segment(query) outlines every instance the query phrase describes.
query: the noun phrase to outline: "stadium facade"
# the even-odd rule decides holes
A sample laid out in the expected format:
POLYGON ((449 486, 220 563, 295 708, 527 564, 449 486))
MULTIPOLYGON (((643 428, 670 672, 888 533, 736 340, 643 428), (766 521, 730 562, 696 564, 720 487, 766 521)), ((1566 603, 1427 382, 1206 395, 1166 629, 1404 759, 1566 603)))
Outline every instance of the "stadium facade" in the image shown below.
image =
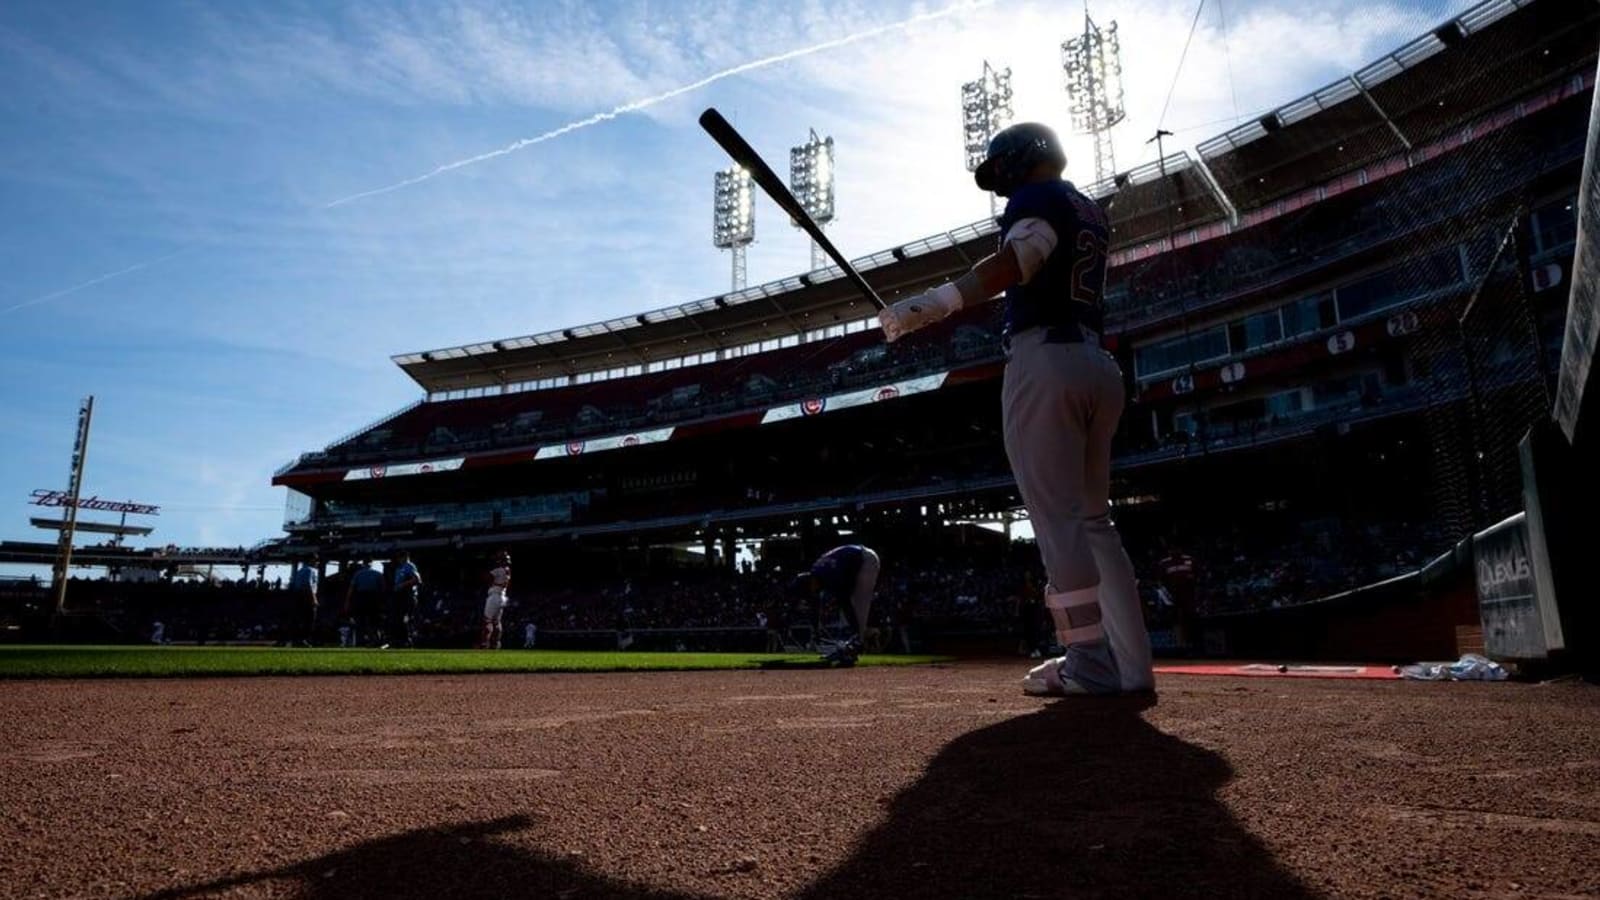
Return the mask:
MULTIPOLYGON (((1575 245, 1575 201, 1594 86, 1600 5, 1559 0, 1492 0, 1321 89, 1197 146, 1087 188, 1109 211, 1114 231, 1107 330, 1133 397, 1117 442, 1114 489, 1120 520, 1142 565, 1176 541, 1220 571, 1242 557, 1281 557, 1287 534, 1334 557, 1359 524, 1367 570, 1333 575, 1357 583, 1437 552, 1516 506, 1516 488, 1483 462, 1514 450, 1520 422, 1551 390, 1575 245)), ((400 548, 444 562, 507 547, 557 566, 572 555, 695 542, 728 564, 733 541, 784 535, 805 553, 848 533, 889 545, 957 533, 949 523, 1007 513, 1020 505, 1001 447, 997 395, 1004 362, 997 306, 971 311, 886 347, 865 303, 832 268, 664 309, 553 332, 395 356, 425 398, 282 468, 272 481, 291 490, 285 538, 264 550, 278 559, 318 551, 324 560, 376 555, 400 548)), ((929 288, 994 250, 997 228, 987 220, 858 259, 860 272, 886 299, 929 288)))

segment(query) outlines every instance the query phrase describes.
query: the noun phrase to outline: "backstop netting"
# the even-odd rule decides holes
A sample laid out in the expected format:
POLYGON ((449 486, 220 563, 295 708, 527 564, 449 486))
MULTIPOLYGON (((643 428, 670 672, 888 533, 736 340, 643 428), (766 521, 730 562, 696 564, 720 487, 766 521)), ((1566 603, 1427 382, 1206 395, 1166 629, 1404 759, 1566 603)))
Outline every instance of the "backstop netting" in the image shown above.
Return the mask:
MULTIPOLYGON (((1315 599, 1408 571, 1525 507, 1519 446, 1534 425, 1551 417, 1575 271, 1596 265, 1588 246, 1575 269, 1574 253, 1600 229, 1579 227, 1579 195, 1593 104, 1600 5, 1554 1, 1431 4, 1432 10, 1453 18, 1337 85, 1262 118, 1222 148, 1202 145, 1201 156, 1238 208, 1240 222, 1215 260, 1190 276, 1178 253, 1150 258, 1148 269, 1170 268, 1184 293, 1183 357, 1166 359, 1166 344, 1134 340, 1135 373, 1189 364, 1176 379, 1141 382, 1156 431, 1177 443, 1190 475, 1142 482, 1157 484, 1159 516, 1124 509, 1136 554, 1152 533, 1173 533, 1194 560, 1203 609, 1229 611, 1315 599), (1303 169, 1321 179, 1310 192, 1273 195, 1273 178, 1303 169), (1171 426, 1161 418, 1171 394, 1171 426)), ((1583 337, 1567 339, 1591 348, 1598 322, 1573 316, 1583 337)), ((1167 301, 1159 291, 1144 291, 1153 307, 1167 301)))

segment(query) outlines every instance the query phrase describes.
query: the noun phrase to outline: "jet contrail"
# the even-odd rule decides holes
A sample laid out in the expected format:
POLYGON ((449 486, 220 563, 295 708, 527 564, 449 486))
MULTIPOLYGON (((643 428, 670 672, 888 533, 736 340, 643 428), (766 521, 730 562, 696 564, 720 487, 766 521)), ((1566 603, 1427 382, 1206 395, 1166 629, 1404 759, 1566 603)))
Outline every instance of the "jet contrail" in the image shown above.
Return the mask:
POLYGON ((192 245, 163 256, 140 262, 112 272, 106 273, 74 286, 30 299, 5 308, 0 308, 0 315, 7 314, 29 307, 54 300, 136 271, 168 261, 192 249, 192 245))
MULTIPOLYGON (((366 198, 391 192, 429 180, 448 172, 512 153, 605 121, 658 104, 728 78, 795 59, 858 42, 888 32, 990 6, 997 0, 970 0, 947 8, 864 30, 838 38, 745 63, 712 74, 693 82, 650 97, 639 99, 567 124, 534 137, 518 140, 505 147, 442 165, 424 174, 383 187, 355 194, 324 204, 320 209, 331 209, 366 198)), ((2 315, 61 298, 148 267, 160 264, 186 252, 193 247, 186 247, 167 255, 140 262, 119 270, 103 274, 79 284, 0 309, 2 315)))
POLYGON ((350 195, 325 204, 321 209, 329 209, 370 197, 387 193, 430 180, 445 173, 516 152, 578 130, 649 107, 731 77, 791 60, 858 42, 887 32, 993 5, 996 0, 974 0, 965 3, 854 33, 846 36, 741 64, 709 75, 699 80, 650 97, 639 99, 564 125, 531 138, 520 139, 502 148, 441 165, 427 173, 382 187, 350 195))

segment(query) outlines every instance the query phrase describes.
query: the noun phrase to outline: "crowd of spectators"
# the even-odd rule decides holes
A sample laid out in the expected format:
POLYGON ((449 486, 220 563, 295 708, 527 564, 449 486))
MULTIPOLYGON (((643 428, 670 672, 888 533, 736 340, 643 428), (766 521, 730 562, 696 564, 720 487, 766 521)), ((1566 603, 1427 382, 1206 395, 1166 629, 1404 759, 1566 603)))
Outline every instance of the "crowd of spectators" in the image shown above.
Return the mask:
POLYGON ((977 311, 912 339, 885 346, 878 335, 862 332, 819 343, 708 364, 680 368, 656 375, 632 376, 623 387, 604 381, 506 396, 495 421, 465 424, 437 413, 452 401, 423 403, 322 452, 306 454, 299 462, 320 465, 377 461, 401 453, 436 455, 580 439, 640 430, 873 386, 962 364, 1000 357, 1000 310, 997 306, 977 311), (543 406, 562 409, 576 404, 571 414, 546 415, 543 406), (422 434, 414 433, 413 419, 435 423, 422 434))
MULTIPOLYGON (((1337 519, 1319 519, 1287 527, 1280 524, 1237 525, 1180 540, 1131 532, 1129 540, 1151 629, 1171 628, 1183 611, 1199 617, 1300 604, 1415 570, 1437 546, 1437 535, 1405 522, 1350 526, 1337 519)), ((729 631, 766 632, 764 643, 772 649, 805 645, 817 620, 832 621, 838 611, 818 608, 784 590, 795 569, 746 562, 735 569, 686 564, 631 577, 573 578, 574 573, 517 573, 505 619, 508 647, 580 632, 608 635, 624 648, 632 635, 676 631, 691 648, 697 632, 729 631)), ((937 634, 1013 634, 1024 652, 1047 648, 1050 629, 1041 604, 1044 576, 1032 544, 950 549, 920 556, 886 550, 870 625, 876 647, 909 650, 922 636, 937 634)), ((96 609, 129 639, 195 642, 280 642, 296 600, 282 580, 259 577, 232 581, 188 580, 141 582, 74 579, 69 588, 73 609, 96 609)), ((480 624, 484 590, 473 577, 432 578, 424 564, 423 584, 411 627, 417 646, 467 646, 480 624)), ((315 636, 319 644, 373 645, 389 640, 383 632, 354 633, 344 601, 344 578, 336 571, 323 578, 315 636)), ((0 584, 0 598, 12 611, 45 609, 49 585, 34 579, 0 584)))
MULTIPOLYGON (((830 603, 819 608, 784 589, 794 571, 746 563, 735 570, 697 566, 669 569, 638 577, 602 579, 583 584, 515 583, 506 615, 508 642, 525 637, 529 623, 546 639, 566 633, 597 632, 615 635, 621 647, 640 633, 656 631, 685 632, 685 641, 694 642, 693 632, 740 630, 766 633, 769 648, 804 646, 814 637, 814 626, 836 624, 838 612, 830 603)), ((1030 577, 1026 564, 999 559, 1000 553, 989 552, 911 560, 890 558, 880 578, 869 625, 873 644, 884 649, 908 649, 922 632, 1003 632, 1017 627, 1021 599, 1039 579, 1030 577)), ((425 588, 418 631, 426 641, 447 642, 469 632, 482 605, 481 591, 468 588, 425 588)))
POLYGON ((1163 541, 1136 548, 1135 561, 1143 582, 1156 590, 1156 606, 1191 595, 1195 614, 1203 616, 1299 605, 1417 570, 1441 545, 1438 533, 1406 521, 1349 525, 1337 519, 1318 519, 1287 528, 1243 528, 1236 525, 1184 541, 1163 541), (1168 577, 1171 558, 1186 557, 1191 563, 1182 577, 1168 577))
MULTIPOLYGON (((72 577, 67 588, 68 611, 95 611, 115 633, 126 639, 141 640, 158 636, 164 641, 223 642, 254 642, 276 640, 287 595, 282 579, 244 578, 233 580, 190 578, 143 580, 72 577)), ((32 577, 8 580, 0 589, 6 617, 20 621, 37 620, 52 610, 53 598, 48 579, 32 577)))

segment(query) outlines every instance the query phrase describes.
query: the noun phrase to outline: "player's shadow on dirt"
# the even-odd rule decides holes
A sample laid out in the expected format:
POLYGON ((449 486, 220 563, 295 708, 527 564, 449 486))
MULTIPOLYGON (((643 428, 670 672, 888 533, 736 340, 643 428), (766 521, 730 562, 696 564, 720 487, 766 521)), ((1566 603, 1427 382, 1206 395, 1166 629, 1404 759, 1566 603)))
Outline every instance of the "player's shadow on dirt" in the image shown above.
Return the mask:
MULTIPOLYGON (((798 893, 809 900, 888 897, 944 898, 1201 897, 1260 897, 1281 900, 1311 896, 1311 892, 1278 865, 1266 848, 1244 830, 1215 796, 1232 772, 1220 755, 1159 731, 1140 716, 1150 701, 1065 701, 967 733, 948 744, 931 760, 924 775, 890 802, 883 822, 863 837, 850 857, 798 893)), ((180 900, 218 895, 239 887, 315 900, 371 898, 686 898, 692 895, 660 891, 596 874, 583 858, 559 857, 495 838, 537 826, 528 817, 515 817, 411 831, 287 866, 148 895, 144 900, 180 900)), ((827 792, 827 773, 818 772, 820 790, 827 792)))
POLYGON ((395 900, 399 898, 448 898, 452 900, 501 900, 505 898, 636 898, 640 900, 690 900, 686 895, 630 884, 590 872, 582 858, 559 858, 494 840, 497 835, 519 832, 536 825, 528 816, 510 816, 493 820, 416 830, 371 841, 303 862, 147 895, 141 900, 185 900, 223 895, 242 889, 245 895, 287 895, 303 900, 395 900))
POLYGON ((1173 896, 1295 898, 1314 894, 1277 864, 1266 847, 1245 831, 1215 795, 1233 772, 1222 756, 1159 731, 1140 715, 1154 699, 1062 701, 963 735, 940 750, 920 779, 892 801, 883 824, 866 835, 850 859, 801 894, 815 900, 856 897, 978 898, 1165 897, 1173 896))

